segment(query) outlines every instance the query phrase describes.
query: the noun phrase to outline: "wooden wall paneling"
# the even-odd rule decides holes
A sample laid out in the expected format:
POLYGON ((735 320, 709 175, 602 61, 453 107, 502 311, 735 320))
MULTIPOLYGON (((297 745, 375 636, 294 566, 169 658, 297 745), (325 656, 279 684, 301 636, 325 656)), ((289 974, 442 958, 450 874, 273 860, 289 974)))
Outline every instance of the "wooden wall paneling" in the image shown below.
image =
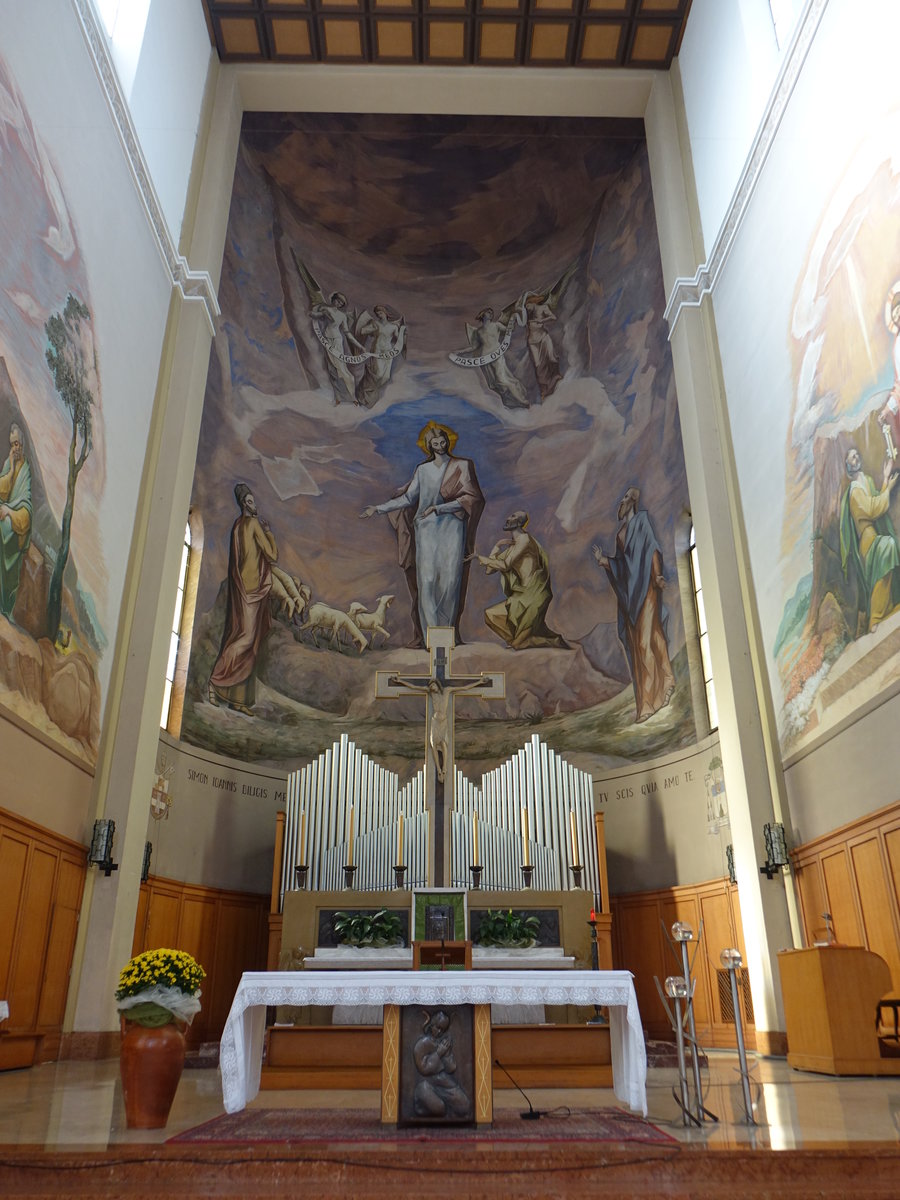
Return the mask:
POLYGON ((85 879, 85 865, 61 854, 59 861, 37 1020, 37 1028, 43 1035, 38 1057, 40 1061, 53 1061, 58 1054, 71 970, 72 951, 75 942, 85 879))
POLYGON ((664 959, 661 965, 663 974, 658 975, 662 984, 668 975, 683 975, 682 956, 680 946, 676 946, 674 955, 666 934, 671 935, 672 924, 679 921, 690 926, 694 934, 694 941, 688 945, 690 963, 693 959, 695 984, 694 999, 694 1019, 699 1037, 703 1027, 708 1028, 711 1020, 710 1009, 709 978, 703 962, 704 954, 703 945, 697 952, 697 939, 700 927, 701 912, 698 897, 677 893, 669 899, 660 900, 659 908, 664 959))
POLYGON ((850 865, 845 844, 836 850, 822 856, 822 867, 827 899, 828 910, 832 915, 836 939, 846 945, 862 945, 862 932, 855 890, 852 884, 850 865))
POLYGON ((809 947, 819 940, 825 940, 826 930, 822 914, 829 910, 825 889, 824 878, 819 857, 814 857, 804 862, 798 861, 794 868, 794 878, 801 909, 801 916, 806 943, 809 947))
POLYGON ((177 945, 181 902, 181 895, 179 890, 168 887, 153 886, 149 897, 145 936, 141 951, 160 948, 183 948, 177 945))
POLYGON ((141 953, 145 947, 151 890, 149 884, 145 882, 140 885, 131 956, 134 957, 141 953))
POLYGON ((891 903, 887 866, 882 851, 881 839, 875 836, 850 844, 850 854, 858 893, 864 931, 865 945, 869 950, 879 955, 886 961, 891 972, 893 990, 900 990, 900 950, 895 922, 895 905, 891 903))
MULTIPOLYGON (((28 855, 28 841, 0 828, 0 879, 2 883, 0 890, 0 998, 8 999, 13 957, 19 921, 21 898, 25 884, 28 855)), ((11 1021, 18 1018, 11 1012, 11 1021)))
MULTIPOLYGON (((699 895, 699 900, 703 922, 703 939, 697 960, 696 975, 703 979, 709 999, 709 1006, 706 1018, 710 1027, 709 1038, 713 1040, 713 1027, 727 1024, 722 1009, 719 990, 720 955, 723 948, 735 946, 737 940, 735 936, 734 915, 731 899, 725 887, 699 895)), ((699 1009, 696 1021, 700 1022, 699 1009)))
POLYGON ((53 887, 57 864, 57 855, 37 845, 31 845, 25 885, 21 901, 19 925, 8 988, 8 998, 11 1012, 9 1024, 11 1031, 32 1029, 36 1026, 53 902, 53 887))
POLYGON ((893 909, 900 923, 900 878, 900 823, 896 827, 885 830, 884 835, 885 853, 887 857, 893 905, 893 909))
POLYGON ((664 968, 663 942, 659 908, 655 895, 645 900, 630 899, 619 907, 617 915, 620 923, 619 940, 622 957, 620 965, 633 973, 637 999, 644 1026, 656 1037, 664 1036, 670 1025, 654 982, 654 976, 659 977, 661 984, 672 971, 664 968))
POLYGON ((209 1013, 210 1026, 218 1030, 223 1028, 242 973, 247 970, 265 969, 266 913, 258 902, 223 899, 218 906, 219 917, 215 969, 215 992, 210 996, 209 1013))
POLYGON ((190 953, 207 971, 206 988, 202 988, 201 1010, 194 1019, 188 1034, 188 1045, 198 1045, 209 1038, 209 1031, 214 1027, 212 1019, 211 1002, 218 978, 217 967, 218 948, 221 943, 217 930, 219 907, 215 894, 186 886, 181 898, 177 932, 172 946, 190 953))

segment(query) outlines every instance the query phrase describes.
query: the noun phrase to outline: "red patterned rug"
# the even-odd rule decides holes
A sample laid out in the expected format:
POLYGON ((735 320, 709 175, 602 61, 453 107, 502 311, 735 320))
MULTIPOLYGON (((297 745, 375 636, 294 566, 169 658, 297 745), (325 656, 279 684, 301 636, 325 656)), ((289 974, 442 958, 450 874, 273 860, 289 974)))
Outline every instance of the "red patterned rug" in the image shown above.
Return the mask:
POLYGON ((673 1143, 677 1140, 639 1116, 613 1108, 590 1110, 556 1110, 538 1120, 522 1120, 516 1110, 495 1110, 493 1127, 430 1126, 398 1129, 382 1125, 378 1111, 353 1109, 318 1110, 255 1108, 232 1114, 225 1114, 168 1139, 169 1144, 201 1143, 215 1144, 270 1143, 282 1144, 322 1142, 337 1143, 482 1142, 533 1141, 539 1142, 568 1141, 661 1144, 673 1143))

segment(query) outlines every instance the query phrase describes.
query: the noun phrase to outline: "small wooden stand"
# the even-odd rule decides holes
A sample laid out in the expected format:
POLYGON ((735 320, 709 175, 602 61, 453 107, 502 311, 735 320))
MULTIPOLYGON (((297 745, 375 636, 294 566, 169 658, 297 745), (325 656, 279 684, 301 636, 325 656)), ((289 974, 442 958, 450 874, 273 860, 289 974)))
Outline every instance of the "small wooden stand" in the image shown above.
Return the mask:
POLYGON ((440 941, 413 941, 413 969, 430 968, 444 969, 455 968, 472 969, 472 941, 440 941))

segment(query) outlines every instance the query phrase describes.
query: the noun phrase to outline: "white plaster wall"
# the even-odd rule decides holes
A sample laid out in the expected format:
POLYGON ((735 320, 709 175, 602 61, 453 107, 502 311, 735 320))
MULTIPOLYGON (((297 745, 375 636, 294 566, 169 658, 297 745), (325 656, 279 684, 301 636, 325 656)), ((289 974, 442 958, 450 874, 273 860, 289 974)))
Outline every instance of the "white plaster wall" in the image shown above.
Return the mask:
POLYGON ((286 772, 250 765, 189 746, 161 732, 157 766, 167 779, 172 803, 167 817, 160 819, 149 818, 146 837, 154 845, 150 873, 188 883, 267 894, 271 887, 277 811, 284 810, 286 772))
MULTIPOLYGON (((694 0, 678 57, 705 250, 710 253, 752 146, 785 52, 778 46, 767 0, 694 0)), ((799 9, 802 0, 793 0, 793 11, 799 9)))
POLYGON ((129 108, 173 242, 178 244, 184 217, 185 202, 198 132, 206 78, 214 56, 200 3, 189 3, 184 0, 152 0, 137 68, 129 98, 129 108))

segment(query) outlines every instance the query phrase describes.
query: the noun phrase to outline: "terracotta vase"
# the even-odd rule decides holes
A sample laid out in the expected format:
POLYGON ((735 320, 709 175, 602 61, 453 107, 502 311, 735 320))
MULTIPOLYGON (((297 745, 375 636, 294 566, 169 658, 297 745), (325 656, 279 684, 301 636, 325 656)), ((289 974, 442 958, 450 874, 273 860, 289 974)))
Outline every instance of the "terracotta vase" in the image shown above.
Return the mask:
POLYGON ((123 1021, 120 1065, 127 1127, 137 1129, 161 1128, 165 1126, 183 1069, 185 1053, 184 1032, 174 1022, 155 1028, 148 1028, 131 1021, 123 1021))

